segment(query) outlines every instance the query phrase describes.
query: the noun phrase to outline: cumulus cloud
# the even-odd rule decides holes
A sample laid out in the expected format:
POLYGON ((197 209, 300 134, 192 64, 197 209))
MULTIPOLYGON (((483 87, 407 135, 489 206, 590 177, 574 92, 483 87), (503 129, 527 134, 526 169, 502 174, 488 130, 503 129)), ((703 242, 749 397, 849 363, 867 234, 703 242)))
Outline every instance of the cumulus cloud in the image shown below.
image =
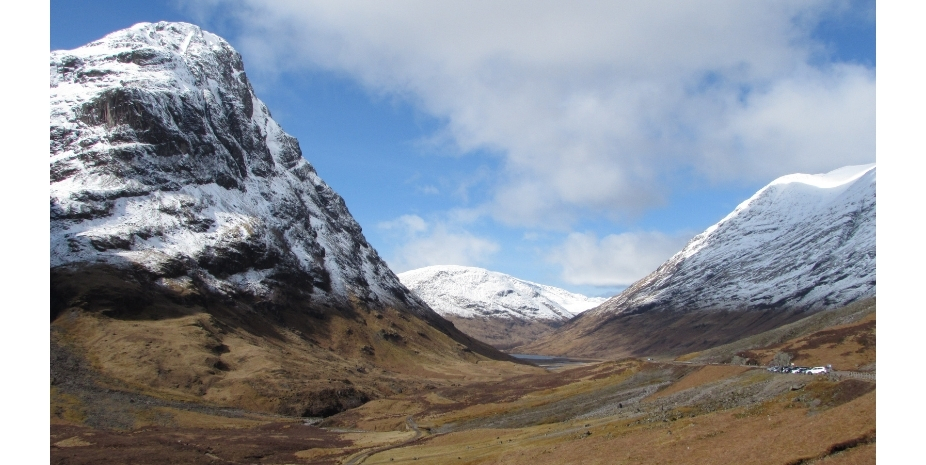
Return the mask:
POLYGON ((429 223, 417 215, 404 215, 394 220, 380 223, 378 227, 382 230, 395 234, 400 243, 393 248, 391 256, 387 260, 392 270, 397 273, 432 265, 446 265, 483 266, 501 247, 494 241, 476 236, 461 228, 440 222, 429 223))
POLYGON ((873 90, 874 78, 873 71, 856 66, 837 65, 826 71, 806 70, 806 74, 779 80, 764 92, 751 95, 746 101, 723 114, 724 121, 704 125, 710 129, 701 140, 700 149, 706 165, 714 167, 710 177, 722 179, 744 174, 756 177, 780 171, 784 174, 796 172, 821 173, 850 164, 874 161, 875 95, 873 90))
POLYGON ((682 248, 692 236, 684 234, 669 235, 658 232, 634 232, 608 235, 600 239, 593 233, 572 233, 548 255, 548 260, 562 267, 562 279, 571 284, 601 286, 627 286, 649 274, 682 248))
POLYGON ((249 70, 321 70, 351 76, 373 93, 403 97, 447 124, 436 139, 451 141, 462 152, 485 149, 503 156, 503 170, 494 177, 490 199, 482 209, 501 223, 520 226, 567 227, 588 214, 619 217, 665 201, 669 181, 686 172, 714 181, 766 181, 791 172, 819 172, 874 160, 874 71, 860 65, 820 63, 824 47, 811 40, 811 30, 821 16, 839 10, 841 2, 804 0, 764 2, 734 0, 618 2, 509 1, 505 2, 456 1, 328 2, 293 0, 210 0, 197 3, 207 15, 238 24, 236 41, 249 58, 249 70))

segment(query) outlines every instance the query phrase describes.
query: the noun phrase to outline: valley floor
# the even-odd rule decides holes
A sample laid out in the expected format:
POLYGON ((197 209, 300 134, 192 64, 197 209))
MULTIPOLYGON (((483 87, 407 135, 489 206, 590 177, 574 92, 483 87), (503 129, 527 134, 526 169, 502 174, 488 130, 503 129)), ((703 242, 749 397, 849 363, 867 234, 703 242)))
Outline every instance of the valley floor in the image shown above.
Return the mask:
POLYGON ((411 385, 406 391, 377 399, 322 420, 218 408, 105 389, 72 394, 73 384, 53 382, 50 446, 52 464, 130 463, 251 464, 560 464, 866 464, 875 462, 876 440, 875 312, 872 304, 816 317, 735 344, 671 359, 630 358, 574 364, 546 370, 496 361, 473 364, 473 374, 411 385), (765 364, 777 353, 787 351, 799 365, 831 364, 837 371, 821 375, 771 373, 760 366, 728 364, 732 356, 765 364), (89 401, 106 406, 89 409, 89 401))
POLYGON ((591 364, 560 371, 516 376, 501 382, 487 382, 450 386, 388 399, 376 400, 323 421, 320 425, 307 425, 304 419, 252 415, 192 412, 173 406, 152 408, 152 419, 159 415, 163 424, 121 431, 89 428, 54 420, 51 429, 52 463, 319 463, 456 463, 467 464, 500 463, 560 464, 565 463, 757 463, 780 464, 839 463, 874 463, 875 453, 875 380, 842 374, 821 376, 770 373, 759 367, 665 363, 629 359, 591 364))

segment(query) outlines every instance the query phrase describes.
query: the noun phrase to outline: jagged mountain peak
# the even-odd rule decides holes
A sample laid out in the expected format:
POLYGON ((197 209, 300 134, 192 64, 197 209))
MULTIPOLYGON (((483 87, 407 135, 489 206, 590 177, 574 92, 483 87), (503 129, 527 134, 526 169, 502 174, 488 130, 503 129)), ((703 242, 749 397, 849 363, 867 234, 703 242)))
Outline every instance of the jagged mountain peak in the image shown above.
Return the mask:
POLYGON ((406 290, 365 239, 341 197, 330 188, 303 157, 297 141, 282 130, 253 91, 239 54, 223 39, 188 23, 141 23, 76 49, 50 53, 50 154, 51 268, 93 263, 120 266, 139 266, 156 275, 164 286, 202 286, 225 295, 246 295, 269 302, 279 297, 277 291, 284 287, 318 303, 343 306, 357 301, 374 306, 398 306, 423 314, 431 314, 426 305, 406 290))

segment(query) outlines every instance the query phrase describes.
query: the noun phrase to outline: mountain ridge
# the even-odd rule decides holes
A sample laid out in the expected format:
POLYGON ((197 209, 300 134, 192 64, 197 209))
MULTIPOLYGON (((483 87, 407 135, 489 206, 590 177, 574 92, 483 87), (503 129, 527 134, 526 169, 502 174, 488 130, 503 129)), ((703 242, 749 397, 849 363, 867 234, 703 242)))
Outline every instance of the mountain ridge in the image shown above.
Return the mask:
POLYGON ((745 302, 754 307, 787 305, 791 307, 817 308, 839 306, 874 295, 874 207, 875 164, 841 168, 822 175, 793 174, 777 178, 741 204, 723 219, 692 239, 684 248, 656 270, 595 310, 595 314, 625 311, 652 304, 663 293, 677 292, 671 286, 682 287, 677 269, 694 268, 684 278, 701 274, 703 269, 730 268, 725 262, 737 261, 756 276, 747 276, 755 286, 741 290, 750 297, 735 296, 726 300, 714 297, 709 303, 694 308, 736 309, 745 302), (822 296, 815 289, 830 284, 829 275, 842 273, 841 269, 829 274, 823 273, 813 285, 778 293, 769 293, 784 284, 770 279, 779 277, 768 273, 761 274, 755 270, 770 266, 781 258, 759 259, 764 255, 775 256, 767 249, 782 246, 797 242, 800 248, 794 251, 802 261, 783 270, 776 269, 785 281, 795 274, 818 271, 821 262, 842 259, 844 263, 858 257, 859 263, 846 265, 857 271, 853 281, 832 287, 849 289, 846 296, 822 296), (807 236, 829 247, 815 254, 811 245, 800 241, 807 236), (700 258, 709 247, 717 257, 700 258), (657 289, 645 294, 642 289, 653 289, 655 283, 657 289), (813 212, 814 206, 826 211, 813 212), (815 190, 809 193, 805 186, 815 190), (756 296, 757 291, 766 294, 756 296))
POLYGON ((404 272, 398 275, 399 279, 437 312, 468 334, 500 348, 512 348, 563 324, 575 315, 603 302, 605 298, 591 298, 554 287, 523 280, 509 275, 480 268, 454 265, 437 265, 404 272))
POLYGON ((876 296, 875 259, 876 166, 872 164, 847 167, 816 175, 794 174, 777 178, 738 206, 734 211, 699 235, 656 270, 590 312, 586 312, 528 348, 541 352, 578 355, 693 351, 780 326, 823 309, 836 307, 876 296), (648 332, 652 337, 648 340, 640 335, 648 332))
MULTIPOLYGON (((555 320, 568 319, 605 301, 606 299, 585 296, 554 287, 528 281, 506 274, 476 267, 453 265, 435 265, 399 273, 398 278, 418 295, 434 295, 433 301, 441 307, 430 306, 442 314, 452 314, 463 317, 473 317, 486 314, 465 305, 454 305, 450 297, 465 298, 473 302, 477 301, 503 309, 500 314, 514 317, 524 317, 555 320), (542 308, 538 306, 530 307, 530 299, 547 304, 542 308), (442 300, 437 298, 441 296, 447 297, 442 300)), ((433 300, 424 299, 431 304, 433 300)))

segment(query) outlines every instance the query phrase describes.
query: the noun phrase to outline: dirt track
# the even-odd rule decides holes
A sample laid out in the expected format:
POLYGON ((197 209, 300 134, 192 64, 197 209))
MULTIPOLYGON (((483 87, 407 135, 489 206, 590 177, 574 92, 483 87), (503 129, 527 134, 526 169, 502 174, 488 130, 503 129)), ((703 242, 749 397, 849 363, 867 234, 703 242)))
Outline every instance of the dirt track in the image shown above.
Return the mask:
POLYGON ((409 415, 406 419, 406 424, 408 428, 412 429, 415 433, 414 437, 393 445, 384 446, 367 450, 351 457, 344 465, 359 465, 371 455, 388 450, 405 446, 421 438, 423 434, 417 424, 414 420, 412 415, 409 415))

